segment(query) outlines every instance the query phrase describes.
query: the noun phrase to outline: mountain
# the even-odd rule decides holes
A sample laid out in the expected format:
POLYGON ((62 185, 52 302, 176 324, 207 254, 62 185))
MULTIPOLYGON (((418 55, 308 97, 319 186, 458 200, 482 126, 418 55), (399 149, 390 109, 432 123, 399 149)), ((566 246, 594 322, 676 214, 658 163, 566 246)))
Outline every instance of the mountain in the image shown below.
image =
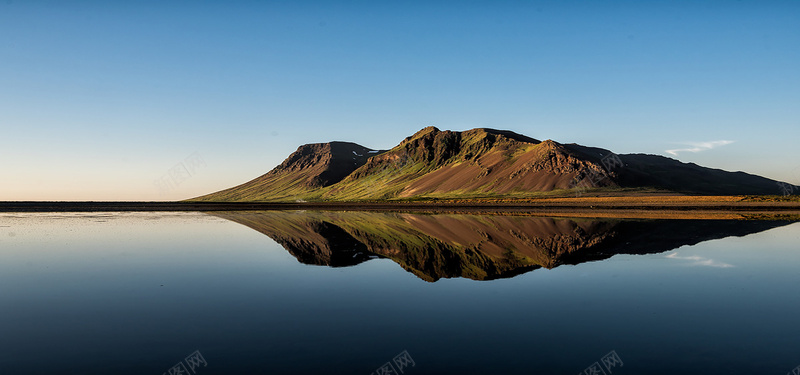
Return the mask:
MULTIPOLYGON (((580 174, 605 173, 600 165, 591 161, 574 157, 568 150, 558 143, 549 140, 543 142, 511 132, 488 129, 475 129, 463 132, 441 131, 433 127, 428 127, 407 138, 393 149, 370 159, 366 163, 329 190, 323 197, 334 199, 406 198, 423 195, 443 195, 455 193, 467 195, 502 194, 559 189, 569 189, 574 178, 580 174)), ((599 186, 612 186, 612 181, 601 181, 599 186)))
POLYGON ((372 156, 380 154, 381 151, 370 149, 351 142, 331 142, 327 143, 307 144, 301 146, 279 165, 264 175, 243 184, 205 196, 196 199, 201 200, 210 200, 231 201, 265 199, 290 199, 307 196, 317 190, 337 183, 361 166, 372 156))
POLYGON ((441 130, 427 126, 388 151, 373 150, 353 143, 335 142, 301 146, 281 164, 266 174, 244 184, 194 199, 200 201, 376 200, 387 199, 477 197, 524 197, 543 192, 558 191, 571 194, 584 191, 610 191, 624 189, 638 189, 668 191, 679 193, 709 195, 740 195, 781 194, 782 188, 777 181, 741 172, 731 172, 704 167, 661 156, 640 154, 617 154, 605 149, 574 144, 563 144, 550 140, 541 141, 508 131, 481 128, 461 132, 441 130))
POLYGON ((655 254, 706 241, 731 236, 742 236, 793 223, 788 220, 651 220, 581 219, 501 215, 416 214, 389 212, 274 211, 256 212, 215 212, 209 214, 247 226, 270 237, 281 245, 302 264, 335 267, 351 266, 376 258, 389 258, 422 280, 434 281, 444 278, 462 277, 477 280, 487 280, 510 277, 541 268, 549 269, 568 264, 572 265, 609 258, 617 254, 655 254))

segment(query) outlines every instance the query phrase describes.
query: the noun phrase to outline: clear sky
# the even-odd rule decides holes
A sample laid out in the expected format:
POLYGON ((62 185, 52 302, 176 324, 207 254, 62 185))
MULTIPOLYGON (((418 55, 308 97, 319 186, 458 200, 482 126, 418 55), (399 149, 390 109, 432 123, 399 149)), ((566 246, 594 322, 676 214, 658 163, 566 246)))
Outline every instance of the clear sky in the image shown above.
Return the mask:
POLYGON ((607 148, 618 153, 652 153, 725 170, 741 170, 800 185, 800 1, 507 1, 503 2, 381 1, 218 1, 40 1, 0 0, 0 200, 168 200, 189 198, 245 182, 272 169, 301 144, 339 140, 351 141, 373 148, 390 148, 426 125, 453 130, 488 127, 515 131, 532 137, 607 148))

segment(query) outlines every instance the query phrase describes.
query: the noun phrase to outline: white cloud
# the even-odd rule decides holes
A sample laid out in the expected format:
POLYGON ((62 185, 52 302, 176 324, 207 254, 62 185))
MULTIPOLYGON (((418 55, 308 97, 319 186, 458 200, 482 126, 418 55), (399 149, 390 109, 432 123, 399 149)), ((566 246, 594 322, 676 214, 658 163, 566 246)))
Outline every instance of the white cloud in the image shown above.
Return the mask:
POLYGON ((733 143, 735 141, 725 140, 715 140, 717 141, 697 142, 688 142, 682 143, 691 147, 686 148, 665 150, 666 152, 672 155, 677 156, 679 152, 699 152, 708 150, 733 143))
POLYGON ((678 256, 678 252, 667 255, 666 254, 666 258, 674 259, 687 260, 693 261, 688 265, 693 266, 704 266, 722 268, 729 268, 734 266, 730 264, 716 261, 715 260, 698 256, 678 256))

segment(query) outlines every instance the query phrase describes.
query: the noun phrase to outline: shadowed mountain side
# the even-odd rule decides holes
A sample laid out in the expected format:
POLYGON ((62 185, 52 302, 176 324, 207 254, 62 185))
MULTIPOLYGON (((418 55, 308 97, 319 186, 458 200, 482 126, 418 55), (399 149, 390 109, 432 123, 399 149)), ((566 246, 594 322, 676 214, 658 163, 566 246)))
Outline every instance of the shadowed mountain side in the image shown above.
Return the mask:
MULTIPOLYGON (((731 172, 718 169, 703 167, 693 163, 684 163, 674 159, 658 155, 640 154, 621 154, 617 156, 623 164, 613 169, 614 173, 610 176, 617 185, 627 187, 655 187, 680 193, 714 195, 741 195, 780 194, 784 193, 777 181, 743 172, 731 172)), ((600 148, 583 146, 575 144, 564 145, 576 157, 599 164, 604 156, 612 155, 611 151, 600 148)))
POLYGON ((266 211, 262 212, 216 212, 212 215, 242 224, 265 234, 280 244, 302 263, 335 267, 355 265, 376 256, 391 259, 423 280, 435 281, 441 278, 465 277, 479 281, 510 277, 541 267, 553 268, 563 264, 577 264, 589 261, 605 259, 617 254, 636 254, 659 253, 683 246, 730 236, 742 236, 785 225, 790 221, 674 220, 670 221, 640 220, 634 221, 552 218, 521 216, 438 214, 434 215, 370 212, 305 212, 266 211))
POLYGON ((677 160, 657 155, 635 154, 619 155, 626 166, 619 171, 618 183, 623 186, 638 187, 657 186, 671 191, 694 194, 722 195, 763 194, 784 194, 777 181, 744 172, 731 172, 718 169, 703 167, 693 163, 684 163, 677 160))

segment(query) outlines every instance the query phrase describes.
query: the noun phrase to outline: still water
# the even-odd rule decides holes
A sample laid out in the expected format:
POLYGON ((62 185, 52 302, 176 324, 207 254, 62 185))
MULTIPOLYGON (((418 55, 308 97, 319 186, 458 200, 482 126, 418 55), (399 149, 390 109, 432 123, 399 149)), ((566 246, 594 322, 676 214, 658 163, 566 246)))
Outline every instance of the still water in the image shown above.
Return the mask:
POLYGON ((800 224, 787 221, 705 220, 642 220, 555 218, 522 216, 343 212, 241 212, 233 213, 148 213, 0 214, 0 374, 411 374, 592 374, 731 374, 785 374, 800 365, 800 224))

